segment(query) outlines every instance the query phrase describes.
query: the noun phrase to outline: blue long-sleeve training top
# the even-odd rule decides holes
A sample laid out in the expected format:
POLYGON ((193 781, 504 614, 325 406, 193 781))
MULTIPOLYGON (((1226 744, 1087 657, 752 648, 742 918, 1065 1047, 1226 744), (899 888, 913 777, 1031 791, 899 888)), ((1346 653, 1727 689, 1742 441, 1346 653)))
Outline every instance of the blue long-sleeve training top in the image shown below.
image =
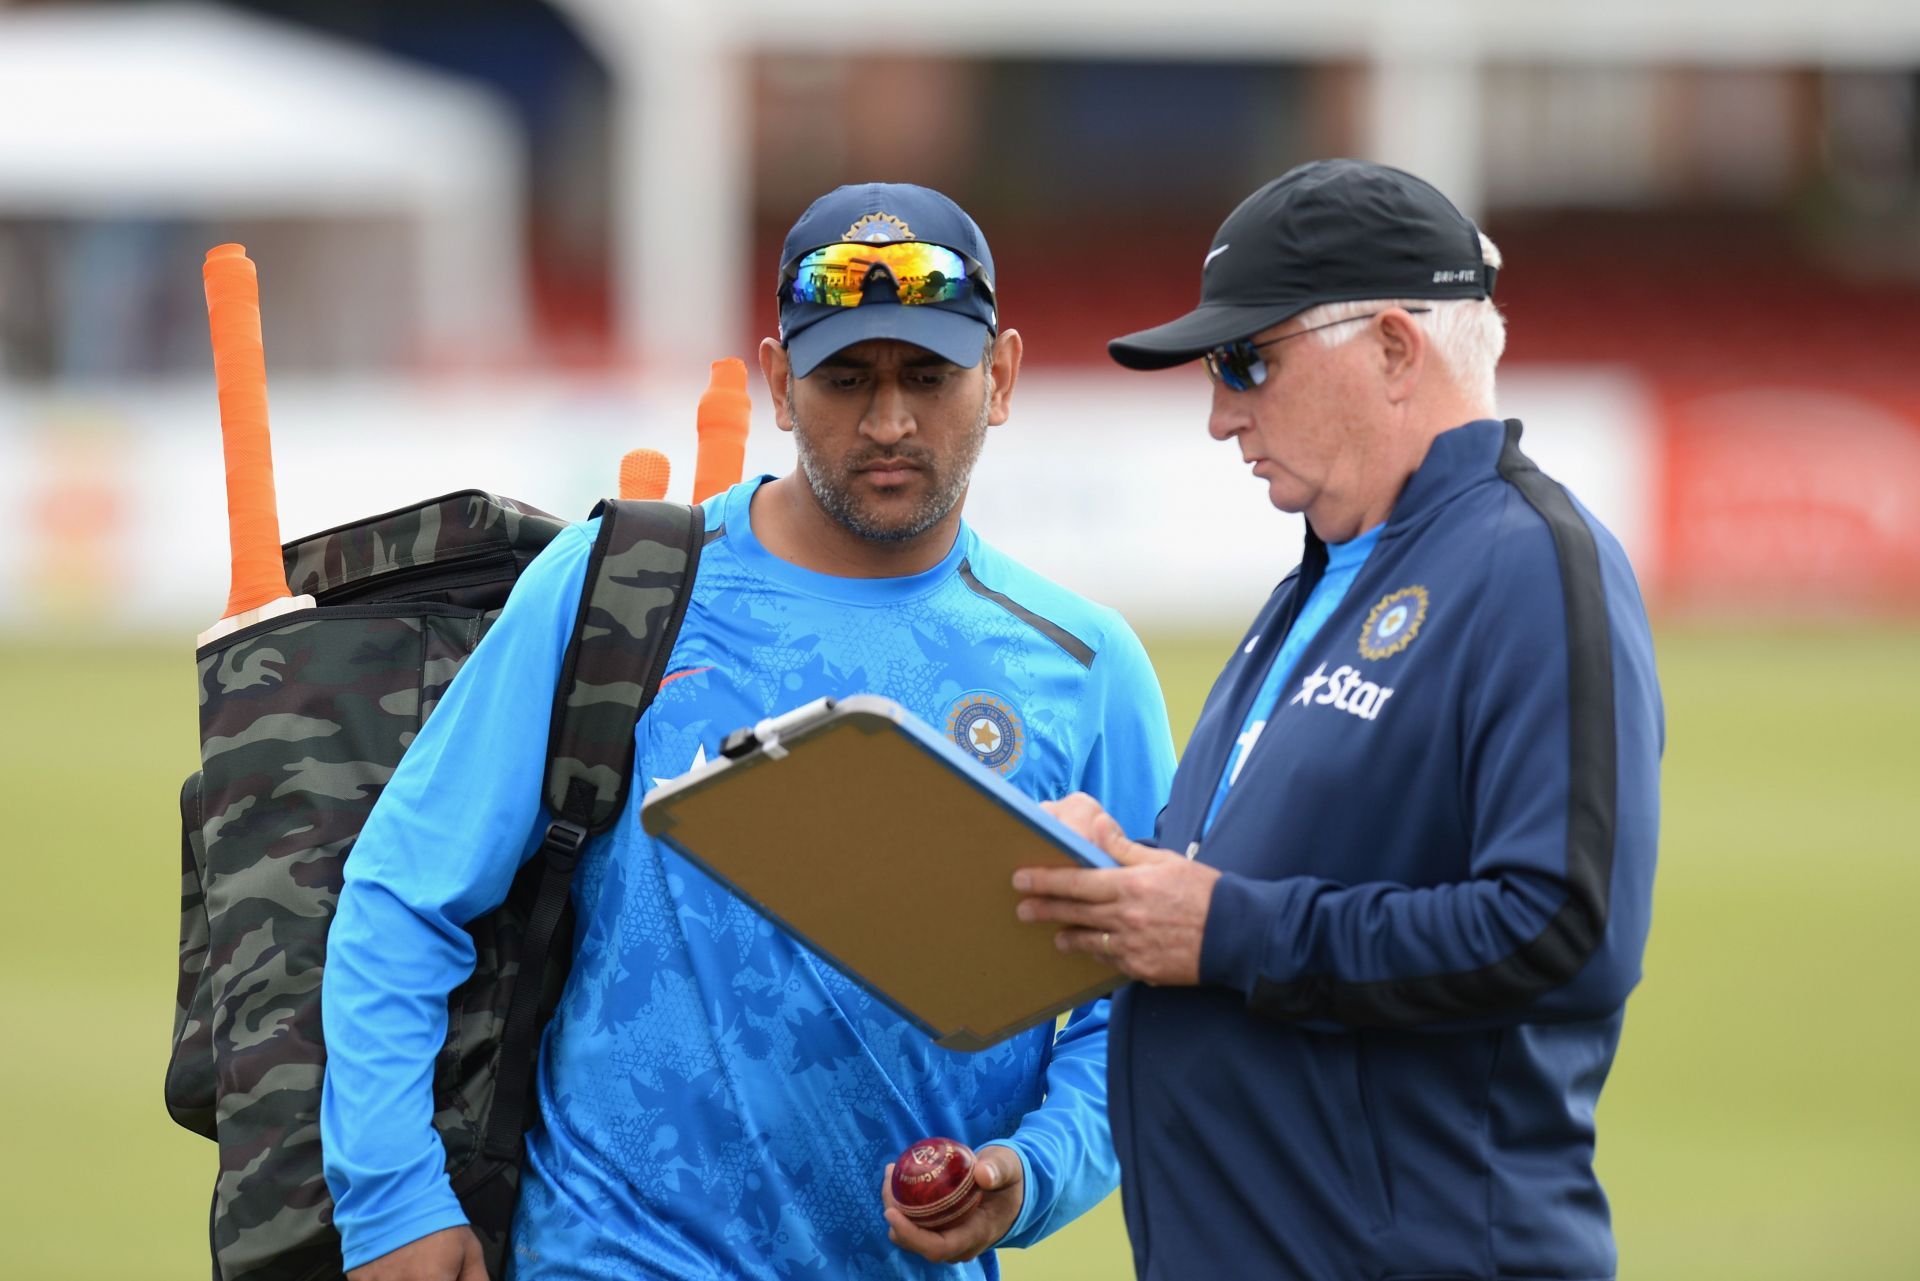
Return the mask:
POLYGON ((1327 549, 1310 535, 1302 568, 1282 583, 1217 681, 1182 760, 1156 842, 1222 869, 1206 921, 1199 988, 1129 987, 1115 998, 1111 1048, 1113 1126, 1135 1259, 1141 1277, 1266 1276, 1301 1280, 1601 1281, 1617 1271, 1606 1200, 1592 1170, 1595 1103, 1611 1064, 1650 924, 1663 719, 1646 614, 1627 559, 1610 533, 1519 451, 1519 424, 1479 420, 1438 436, 1338 604, 1299 654, 1257 739, 1236 762, 1249 712, 1298 611, 1326 569, 1327 549), (1209 828, 1206 815, 1230 761, 1239 771, 1209 828))
MULTIPOLYGON (((1012 1146, 1024 1163, 1026 1202, 1003 1245, 1029 1245, 1103 1198, 1117 1181, 1106 1113, 1106 1001, 1078 1010, 1061 1033, 1039 1028, 976 1055, 944 1050, 639 827, 638 804, 649 786, 714 756, 728 732, 819 698, 875 691, 898 700, 1036 799, 1089 790, 1138 835, 1149 832, 1173 771, 1165 705, 1142 647, 1122 621, 1002 557, 966 526, 941 564, 910 578, 846 579, 805 571, 771 554, 752 534, 752 481, 707 505, 708 540, 662 688, 637 728, 636 779, 624 816, 590 848, 575 876, 576 962, 544 1040, 511 1264, 517 1278, 749 1278, 996 1276, 992 1252, 973 1264, 939 1268, 890 1244, 881 1210, 882 1168, 912 1141, 932 1135, 1012 1146)), ((498 903, 546 825, 540 797, 552 696, 584 579, 592 524, 568 529, 532 565, 395 772, 352 852, 330 941, 322 998, 328 1057, 322 1120, 324 1162, 349 1269, 464 1218, 443 1174, 444 1152, 431 1127, 430 1070, 445 1033, 446 997, 474 964, 465 923, 498 903)), ((911 802, 876 793, 875 807, 911 802)))

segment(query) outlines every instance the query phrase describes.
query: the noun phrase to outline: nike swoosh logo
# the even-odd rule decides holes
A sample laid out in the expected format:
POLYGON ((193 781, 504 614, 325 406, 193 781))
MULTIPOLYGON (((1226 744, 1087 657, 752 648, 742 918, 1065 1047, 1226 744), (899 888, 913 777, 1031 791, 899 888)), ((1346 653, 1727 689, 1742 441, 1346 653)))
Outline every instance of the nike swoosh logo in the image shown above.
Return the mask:
POLYGON ((667 685, 684 678, 704 673, 714 669, 710 666, 685 669, 668 675, 660 682, 659 688, 663 688, 667 685))
POLYGON ((1215 258, 1226 251, 1231 246, 1224 244, 1209 251, 1203 261, 1203 272, 1215 258))

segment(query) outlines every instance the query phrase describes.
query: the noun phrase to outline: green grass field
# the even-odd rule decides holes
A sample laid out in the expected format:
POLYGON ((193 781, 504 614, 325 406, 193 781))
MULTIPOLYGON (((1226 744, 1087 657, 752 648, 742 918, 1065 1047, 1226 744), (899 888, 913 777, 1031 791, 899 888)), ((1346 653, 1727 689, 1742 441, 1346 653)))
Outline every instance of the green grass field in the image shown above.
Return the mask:
MULTIPOLYGON (((1664 827, 1653 941, 1601 1113, 1600 1167, 1613 1199, 1627 1281, 1892 1281, 1920 1276, 1920 1093, 1915 1087, 1920 1051, 1920 945, 1906 917, 1920 892, 1920 627, 1723 627, 1667 627, 1658 638, 1669 718, 1664 827)), ((30 1281, 186 1281, 205 1277, 211 1147, 168 1121, 159 1096, 171 1024, 177 883, 176 788, 195 762, 195 714, 187 644, 171 648, 0 641, 0 800, 11 879, 0 937, 0 1006, 7 1030, 0 1079, 7 1119, 0 1147, 0 1277, 30 1281)), ((1014 1281, 1129 1276, 1123 1228, 1112 1202, 1037 1250, 1006 1257, 1014 1281)), ((1165 638, 1152 644, 1182 740, 1231 638, 1165 638)))

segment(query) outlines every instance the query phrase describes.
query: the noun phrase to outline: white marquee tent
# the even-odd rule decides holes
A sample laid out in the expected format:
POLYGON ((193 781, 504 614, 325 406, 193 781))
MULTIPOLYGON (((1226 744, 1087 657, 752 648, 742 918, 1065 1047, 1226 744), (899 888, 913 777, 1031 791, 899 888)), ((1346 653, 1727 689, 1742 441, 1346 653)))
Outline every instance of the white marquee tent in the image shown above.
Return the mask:
POLYGON ((207 218, 373 216, 401 220, 414 231, 410 281, 425 343, 450 350, 511 344, 524 332, 519 155, 510 117, 486 90, 290 26, 204 5, 145 5, 0 11, 0 214, 55 217, 139 215, 207 218))

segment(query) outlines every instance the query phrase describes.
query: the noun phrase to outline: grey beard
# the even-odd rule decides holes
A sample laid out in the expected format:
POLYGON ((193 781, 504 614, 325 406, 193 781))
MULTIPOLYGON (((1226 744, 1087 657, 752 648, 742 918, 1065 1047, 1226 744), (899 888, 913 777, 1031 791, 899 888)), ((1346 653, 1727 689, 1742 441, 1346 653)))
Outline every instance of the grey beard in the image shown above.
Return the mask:
POLYGON ((954 456, 944 465, 937 464, 929 450, 911 446, 868 450, 849 459, 844 470, 837 471, 813 449, 809 433, 796 411, 790 378, 786 406, 794 434, 799 465, 821 509, 857 537, 876 542, 905 542, 923 535, 947 517, 963 497, 985 440, 993 388, 990 374, 979 414, 954 456), (852 489, 852 473, 870 459, 883 457, 908 459, 918 465, 930 480, 929 488, 915 508, 896 524, 881 525, 861 506, 852 489))

